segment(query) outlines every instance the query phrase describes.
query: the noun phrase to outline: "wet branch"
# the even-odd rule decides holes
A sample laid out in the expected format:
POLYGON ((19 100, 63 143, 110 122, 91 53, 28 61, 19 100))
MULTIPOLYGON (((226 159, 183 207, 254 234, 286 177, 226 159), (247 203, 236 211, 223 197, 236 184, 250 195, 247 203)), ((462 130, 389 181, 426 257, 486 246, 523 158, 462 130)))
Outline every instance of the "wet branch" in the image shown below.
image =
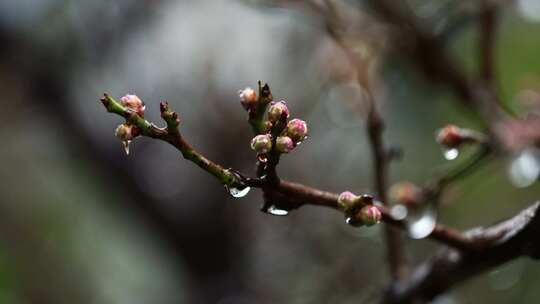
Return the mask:
MULTIPOLYGON (((374 185, 378 196, 384 205, 387 206, 388 202, 387 194, 388 164, 390 160, 389 154, 383 143, 382 135, 384 130, 384 124, 376 108, 373 98, 371 98, 370 109, 368 114, 367 125, 368 134, 373 157, 374 169, 374 185)), ((400 231, 396 227, 386 226, 384 230, 386 242, 388 259, 391 275, 395 281, 403 280, 406 276, 407 268, 407 263, 405 253, 403 249, 402 238, 400 231)))
POLYGON ((521 257, 530 257, 534 259, 540 259, 540 242, 538 238, 540 231, 540 202, 536 202, 512 218, 486 228, 477 228, 467 231, 466 235, 473 240, 486 244, 481 250, 471 251, 461 251, 446 247, 430 260, 416 268, 408 281, 395 285, 389 293, 383 303, 391 304, 396 303, 413 303, 417 301, 430 301, 453 286, 483 272, 501 265, 511 260, 521 257), (496 242, 485 243, 485 238, 497 238, 496 242))
MULTIPOLYGON (((142 135, 167 142, 178 149, 186 159, 191 161, 215 177, 224 185, 231 187, 242 187, 246 186, 263 189, 265 196, 272 200, 272 202, 285 210, 293 210, 305 205, 310 205, 330 208, 338 210, 338 194, 321 190, 300 184, 278 179, 270 183, 264 178, 253 178, 247 177, 231 169, 226 169, 222 166, 210 160, 190 146, 183 138, 178 130, 179 120, 175 112, 171 112, 166 104, 162 103, 161 110, 162 116, 167 123, 167 128, 161 128, 149 122, 135 112, 123 106, 106 93, 101 100, 108 112, 116 114, 126 119, 126 121, 138 127, 142 135)), ((438 224, 434 231, 427 237, 454 248, 469 251, 478 249, 476 244, 473 240, 457 231, 438 224)), ((383 205, 379 206, 382 216, 382 221, 397 228, 405 229, 405 223, 392 217, 388 209, 383 205)))

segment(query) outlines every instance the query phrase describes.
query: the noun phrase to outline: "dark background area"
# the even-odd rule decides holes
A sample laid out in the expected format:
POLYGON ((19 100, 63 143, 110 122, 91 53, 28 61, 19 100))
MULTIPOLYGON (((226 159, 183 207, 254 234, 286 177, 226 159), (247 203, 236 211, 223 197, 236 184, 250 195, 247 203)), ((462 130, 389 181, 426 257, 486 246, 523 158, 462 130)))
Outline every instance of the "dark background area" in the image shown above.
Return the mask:
MULTIPOLYGON (((296 8, 270 5, 268 1, 118 1, 0 0, 0 122, 0 303, 376 303, 388 279, 380 225, 370 229, 351 229, 337 212, 311 207, 302 208, 283 218, 260 213, 261 195, 256 189, 240 200, 231 197, 212 177, 184 160, 172 146, 146 138, 136 139, 127 157, 113 133, 121 119, 105 112, 98 99, 104 91, 118 97, 130 92, 146 101, 146 118, 161 125, 158 101, 166 99, 182 118, 181 130, 190 143, 214 161, 250 173, 255 169, 255 156, 248 146, 252 136, 237 95, 238 88, 255 87, 258 79, 270 83, 275 99, 286 99, 293 116, 307 120, 310 131, 309 140, 282 160, 278 169, 282 177, 335 192, 371 192, 371 160, 365 129, 365 91, 358 83, 348 81, 349 66, 317 17, 296 8)), ((411 70, 406 59, 395 53, 389 58, 373 54, 385 63, 381 79, 382 95, 379 106, 387 124, 386 141, 403 149, 403 159, 391 166, 391 181, 410 180, 419 184, 463 158, 467 150, 454 161, 446 161, 433 137, 437 129, 450 122, 473 128, 480 126, 445 88, 434 85, 411 70)), ((513 168, 520 154, 498 157, 449 189, 439 216, 441 223, 461 229, 485 225, 510 216, 539 198, 540 184, 526 185, 513 168)), ((501 21, 496 53, 498 84, 505 104, 518 112, 540 109, 540 6, 536 0, 519 0, 505 10, 501 21)), ((470 280, 438 299, 436 303, 536 303, 540 298, 540 291, 535 287, 540 277, 540 270, 533 261, 521 259, 470 280)), ((451 18, 437 18, 436 13, 450 16, 473 8, 458 1, 408 1, 416 14, 443 27, 451 18)), ((466 26, 452 37, 451 51, 471 72, 477 67, 476 32, 466 26)), ((430 240, 406 240, 406 247, 414 264, 423 261, 436 248, 430 240)), ((346 0, 351 15, 369 24, 369 9, 346 0)), ((526 164, 524 171, 540 169, 539 157, 526 164)), ((374 42, 368 38, 358 41, 360 47, 374 42)))

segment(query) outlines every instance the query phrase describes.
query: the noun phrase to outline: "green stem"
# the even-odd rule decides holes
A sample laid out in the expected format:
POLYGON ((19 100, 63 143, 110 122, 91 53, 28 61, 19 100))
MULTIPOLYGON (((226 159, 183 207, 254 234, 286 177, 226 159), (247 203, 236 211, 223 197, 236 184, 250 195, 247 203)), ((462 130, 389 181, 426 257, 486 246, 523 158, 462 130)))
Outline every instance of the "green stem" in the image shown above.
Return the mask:
POLYGON ((101 100, 108 112, 116 114, 125 118, 127 122, 135 126, 140 129, 142 135, 156 139, 165 141, 172 145, 180 151, 184 158, 191 161, 204 170, 208 172, 218 179, 223 184, 230 187, 243 185, 242 180, 229 170, 210 160, 198 152, 189 144, 182 137, 178 129, 179 120, 176 113, 169 111, 166 104, 162 104, 162 116, 167 124, 167 128, 160 128, 149 122, 135 112, 127 108, 106 93, 101 100))

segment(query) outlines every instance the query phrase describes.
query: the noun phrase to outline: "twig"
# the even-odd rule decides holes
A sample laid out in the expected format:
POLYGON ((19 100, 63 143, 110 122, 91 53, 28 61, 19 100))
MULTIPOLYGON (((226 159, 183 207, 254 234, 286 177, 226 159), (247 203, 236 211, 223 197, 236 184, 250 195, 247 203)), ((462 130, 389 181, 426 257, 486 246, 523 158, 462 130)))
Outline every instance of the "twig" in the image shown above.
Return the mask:
POLYGON ((480 56, 479 56, 481 65, 480 68, 480 75, 483 81, 484 81, 489 85, 493 85, 494 76, 495 48, 495 43, 497 24, 497 7, 488 0, 483 0, 479 3, 481 4, 481 9, 479 21, 480 23, 480 27, 479 48, 480 56))
POLYGON ((454 182, 473 172, 492 152, 491 146, 487 143, 481 143, 479 146, 479 150, 469 159, 448 171, 443 175, 435 178, 427 183, 427 184, 424 188, 425 200, 438 204, 439 199, 446 188, 454 182))
MULTIPOLYGON (((387 151, 383 143, 382 136, 384 125, 382 120, 376 108, 373 98, 370 99, 370 108, 367 121, 367 128, 374 161, 374 184, 377 194, 384 205, 387 206, 388 202, 387 195, 387 180, 389 156, 387 151)), ((399 231, 394 227, 386 226, 384 229, 387 249, 388 259, 391 275, 395 281, 399 281, 405 278, 407 271, 407 262, 402 243, 402 238, 399 231)))
POLYGON ((537 202, 510 219, 486 228, 478 228, 470 230, 467 234, 471 239, 482 242, 486 236, 491 237, 495 236, 500 240, 492 242, 479 251, 459 251, 449 248, 445 249, 429 261, 419 266, 411 276, 411 280, 394 286, 384 302, 388 304, 399 303, 411 303, 418 300, 428 302, 454 285, 463 281, 477 274, 501 265, 511 260, 522 256, 526 256, 536 259, 540 259, 540 242, 538 238, 540 231, 540 217, 539 210, 540 202, 537 202))

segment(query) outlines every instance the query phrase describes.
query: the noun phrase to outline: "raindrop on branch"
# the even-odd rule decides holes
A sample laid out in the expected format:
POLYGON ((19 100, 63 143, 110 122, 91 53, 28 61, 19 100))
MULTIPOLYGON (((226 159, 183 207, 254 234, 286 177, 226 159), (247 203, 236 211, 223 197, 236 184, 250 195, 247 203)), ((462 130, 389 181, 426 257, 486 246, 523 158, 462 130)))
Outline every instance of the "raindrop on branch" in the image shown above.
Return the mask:
POLYGON ((527 187, 531 185, 540 178, 540 150, 535 148, 529 148, 522 151, 510 164, 508 173, 511 181, 514 186, 521 188, 527 187))
POLYGON ((391 208, 390 213, 393 218, 397 220, 402 220, 406 218, 408 213, 408 211, 406 207, 404 205, 400 204, 398 205, 396 205, 391 208))
POLYGON ((131 141, 132 140, 128 140, 126 141, 122 141, 123 146, 124 150, 124 152, 127 154, 125 155, 129 155, 130 151, 130 146, 129 148, 131 141))
POLYGON ((265 211, 268 213, 277 216, 284 216, 288 215, 289 212, 286 210, 277 208, 276 206, 272 205, 265 211))
POLYGON ((456 159, 459 155, 459 150, 456 148, 451 148, 449 149, 445 149, 443 150, 443 154, 444 158, 448 160, 452 160, 456 159))
POLYGON ((421 239, 426 237, 430 235, 434 229, 436 224, 437 218, 437 212, 435 206, 432 204, 426 204, 422 206, 416 206, 407 208, 405 221, 407 228, 408 233, 411 238, 416 239, 421 239))
POLYGON ((236 198, 240 198, 244 197, 250 192, 251 188, 249 187, 242 187, 244 188, 238 187, 227 187, 226 185, 226 188, 231 196, 236 198))

